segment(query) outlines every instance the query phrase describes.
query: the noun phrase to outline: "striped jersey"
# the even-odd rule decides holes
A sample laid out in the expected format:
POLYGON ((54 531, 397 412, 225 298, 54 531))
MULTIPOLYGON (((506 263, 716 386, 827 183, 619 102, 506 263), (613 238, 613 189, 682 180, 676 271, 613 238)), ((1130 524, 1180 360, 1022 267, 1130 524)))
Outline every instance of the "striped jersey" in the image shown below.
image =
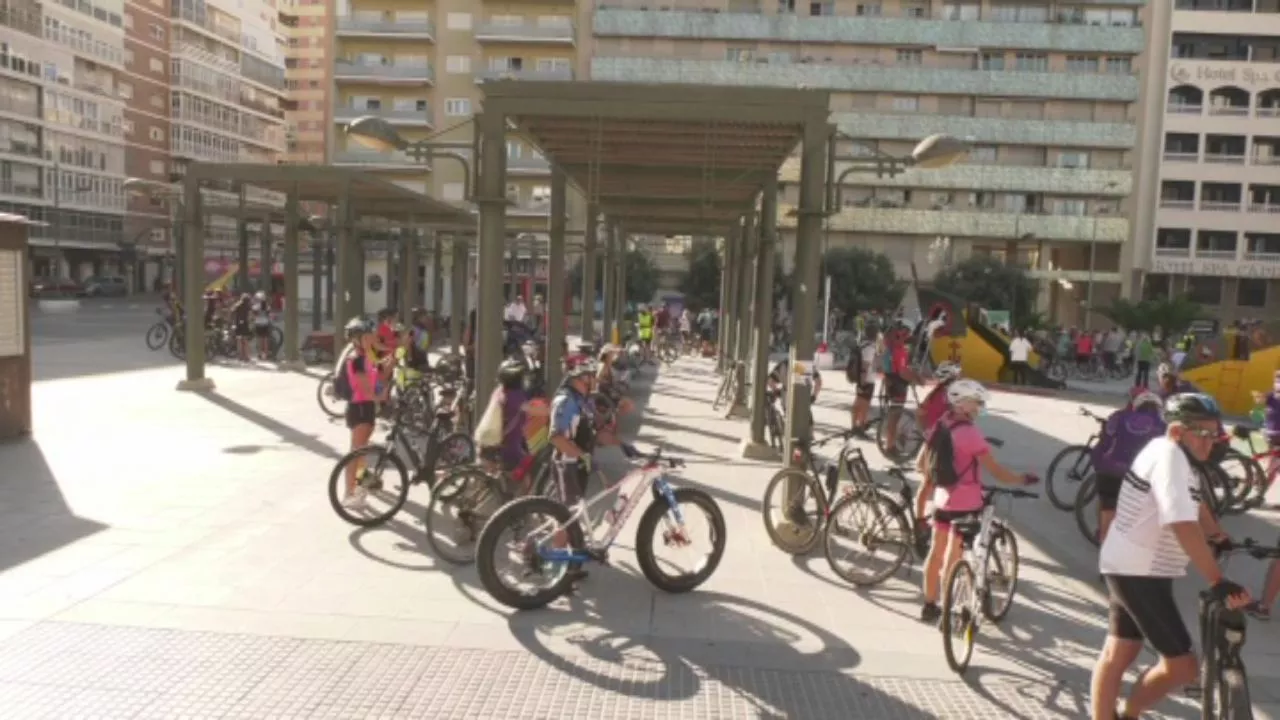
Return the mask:
POLYGON ((1115 517, 1100 552, 1100 572, 1110 575, 1159 577, 1180 577, 1185 575, 1189 560, 1170 526, 1175 523, 1198 521, 1199 515, 1199 478, 1188 457, 1179 444, 1167 437, 1159 437, 1150 441, 1135 458, 1121 486, 1115 517))

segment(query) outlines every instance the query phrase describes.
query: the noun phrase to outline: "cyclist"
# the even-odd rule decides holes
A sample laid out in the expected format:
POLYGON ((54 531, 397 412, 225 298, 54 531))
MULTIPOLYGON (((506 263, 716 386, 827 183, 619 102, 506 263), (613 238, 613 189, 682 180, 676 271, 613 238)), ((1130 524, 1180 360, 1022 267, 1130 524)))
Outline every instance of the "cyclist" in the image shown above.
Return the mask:
MULTIPOLYGON (((531 403, 525 388, 526 364, 518 359, 508 359, 501 364, 498 370, 498 385, 491 396, 483 418, 491 418, 501 423, 493 423, 497 432, 488 433, 493 437, 485 437, 480 450, 481 459, 490 471, 500 470, 510 472, 518 468, 528 453, 525 429, 529 419, 539 413, 546 414, 545 405, 531 403)), ((481 425, 487 424, 482 418, 481 425)))
POLYGON ((1172 395, 1164 402, 1165 436, 1150 441, 1135 458, 1120 490, 1115 519, 1101 547, 1099 565, 1110 594, 1109 632, 1092 676, 1092 719, 1097 720, 1137 718, 1176 688, 1195 682, 1199 671, 1190 635, 1175 601, 1173 587, 1174 579, 1185 575, 1188 562, 1227 600, 1227 606, 1235 610, 1250 604, 1248 592, 1223 576, 1210 547, 1210 539, 1220 542, 1226 539, 1206 505, 1198 501, 1199 484, 1193 465, 1206 461, 1220 437, 1221 410, 1214 398, 1197 392, 1172 395), (1121 710, 1115 709, 1124 673, 1142 651, 1146 640, 1161 659, 1140 676, 1121 710))
MULTIPOLYGON (((374 355, 377 339, 373 328, 362 318, 353 318, 345 327, 346 336, 350 342, 348 350, 344 355, 337 372, 345 373, 351 389, 351 398, 346 407, 345 416, 346 425, 351 432, 351 449, 355 450, 367 445, 374 430, 379 403, 386 401, 387 388, 378 389, 376 361, 374 355)), ((366 490, 362 487, 357 487, 357 473, 363 470, 360 463, 349 463, 347 467, 346 490, 343 505, 355 509, 366 505, 366 490)))
POLYGON ((940 432, 949 432, 956 483, 948 487, 938 487, 933 494, 934 508, 932 541, 924 569, 922 621, 935 624, 941 614, 938 602, 941 580, 963 556, 963 536, 950 530, 952 521, 981 511, 983 504, 981 475, 984 470, 999 481, 1011 485, 1031 485, 1039 481, 1035 475, 1016 473, 995 460, 985 437, 974 422, 984 412, 989 394, 979 382, 961 378, 950 385, 946 396, 952 408, 932 429, 926 441, 927 452, 933 452, 933 436, 940 432))
POLYGON ((852 407, 852 428, 858 435, 866 437, 871 405, 876 388, 875 364, 878 330, 875 323, 864 323, 861 331, 859 344, 846 369, 847 379, 856 386, 856 397, 852 407))
POLYGON ((896 443, 900 410, 905 404, 910 385, 919 381, 919 377, 911 367, 909 353, 907 348, 909 331, 904 327, 896 327, 886 333, 884 339, 884 350, 881 363, 883 375, 884 390, 890 405, 886 408, 885 429, 885 447, 892 449, 896 447, 896 443))
MULTIPOLYGON (((951 409, 951 404, 948 394, 952 385, 961 378, 961 369, 959 365, 951 362, 947 362, 938 366, 934 373, 938 382, 921 403, 920 408, 921 426, 926 435, 930 434, 935 426, 951 409)), ((919 535, 917 542, 923 542, 928 531, 927 524, 924 520, 928 503, 933 497, 935 488, 932 479, 927 476, 926 456, 923 452, 918 463, 918 467, 924 480, 916 496, 915 511, 916 522, 915 526, 919 535)))
POLYGON ((638 337, 643 349, 644 361, 648 363, 651 359, 652 342, 655 324, 655 316, 646 305, 639 305, 637 315, 638 337))
MULTIPOLYGON (((566 506, 571 506, 585 495, 591 454, 595 447, 594 408, 589 398, 595 368, 587 361, 567 370, 565 378, 551 405, 550 441, 554 448, 554 462, 561 499, 566 506)), ((586 571, 577 570, 573 579, 586 578, 586 571)), ((562 537, 557 539, 557 544, 564 545, 562 537)))
MULTIPOLYGON (((790 371, 790 360, 789 356, 779 361, 772 369, 767 377, 767 388, 772 391, 780 393, 783 400, 783 409, 787 410, 786 404, 787 398, 787 378, 790 371)), ((796 378, 810 387, 810 394, 809 427, 813 428, 812 415, 812 407, 816 402, 823 385, 822 377, 814 362, 810 362, 802 378, 796 378)))
POLYGON ((1173 395, 1183 393, 1195 393, 1195 387, 1181 380, 1178 374, 1172 365, 1166 362, 1159 365, 1157 369, 1157 387, 1156 391, 1162 400, 1166 400, 1173 395))
POLYGON ((1098 442, 1092 450, 1091 458, 1095 471, 1095 485, 1098 501, 1098 542, 1104 541, 1115 514, 1117 500, 1123 478, 1134 459, 1150 440, 1165 434, 1166 427, 1161 415, 1161 401, 1159 396, 1143 388, 1135 388, 1131 395, 1131 403, 1108 417, 1098 442))

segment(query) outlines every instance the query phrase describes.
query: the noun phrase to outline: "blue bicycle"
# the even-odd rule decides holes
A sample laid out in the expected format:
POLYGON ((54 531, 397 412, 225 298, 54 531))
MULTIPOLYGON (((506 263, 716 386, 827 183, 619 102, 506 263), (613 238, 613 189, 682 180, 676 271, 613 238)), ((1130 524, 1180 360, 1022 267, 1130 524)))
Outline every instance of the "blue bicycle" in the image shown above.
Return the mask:
POLYGON ((645 457, 629 445, 622 448, 629 458, 640 460, 640 466, 613 485, 588 499, 579 499, 572 508, 546 497, 529 497, 511 501, 490 518, 477 541, 476 564, 481 583, 493 598, 505 606, 523 610, 541 608, 570 591, 581 565, 590 562, 608 564, 608 552, 627 521, 645 497, 644 486, 648 484, 652 501, 639 520, 635 545, 638 563, 645 577, 656 587, 668 593, 683 593, 697 588, 715 572, 725 550, 725 520, 715 500, 703 491, 687 488, 674 489, 668 481, 669 472, 685 466, 682 460, 663 457, 660 449, 645 457), (617 496, 611 509, 605 512, 598 526, 593 522, 590 509, 610 496, 617 496), (693 546, 699 538, 710 542, 709 554, 695 560, 693 546), (655 556, 658 548, 676 550, 688 563, 655 556), (690 524, 692 510, 698 510, 706 522, 690 524))

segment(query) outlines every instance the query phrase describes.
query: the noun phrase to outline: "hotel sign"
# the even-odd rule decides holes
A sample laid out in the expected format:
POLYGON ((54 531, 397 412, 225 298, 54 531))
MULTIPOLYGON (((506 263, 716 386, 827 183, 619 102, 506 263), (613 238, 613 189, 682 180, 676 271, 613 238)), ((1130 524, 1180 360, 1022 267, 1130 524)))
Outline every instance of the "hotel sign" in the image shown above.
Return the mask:
POLYGON ((1280 263, 1238 262, 1232 261, 1154 258, 1151 272, 1160 274, 1183 275, 1196 275, 1266 279, 1280 279, 1280 263))
POLYGON ((1224 67, 1225 62, 1213 64, 1179 64, 1171 66, 1170 77, 1177 84, 1196 83, 1220 83, 1255 86, 1280 84, 1280 69, 1264 66, 1224 67))

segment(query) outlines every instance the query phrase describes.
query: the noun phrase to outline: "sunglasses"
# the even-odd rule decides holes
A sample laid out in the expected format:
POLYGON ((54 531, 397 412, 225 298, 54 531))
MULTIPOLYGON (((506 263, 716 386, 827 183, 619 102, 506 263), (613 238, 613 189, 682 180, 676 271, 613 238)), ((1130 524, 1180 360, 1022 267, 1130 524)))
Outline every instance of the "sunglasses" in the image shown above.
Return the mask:
POLYGON ((1217 429, 1201 428, 1185 428, 1184 432, 1189 435, 1202 439, 1209 440, 1216 440, 1223 439, 1227 436, 1217 429))

